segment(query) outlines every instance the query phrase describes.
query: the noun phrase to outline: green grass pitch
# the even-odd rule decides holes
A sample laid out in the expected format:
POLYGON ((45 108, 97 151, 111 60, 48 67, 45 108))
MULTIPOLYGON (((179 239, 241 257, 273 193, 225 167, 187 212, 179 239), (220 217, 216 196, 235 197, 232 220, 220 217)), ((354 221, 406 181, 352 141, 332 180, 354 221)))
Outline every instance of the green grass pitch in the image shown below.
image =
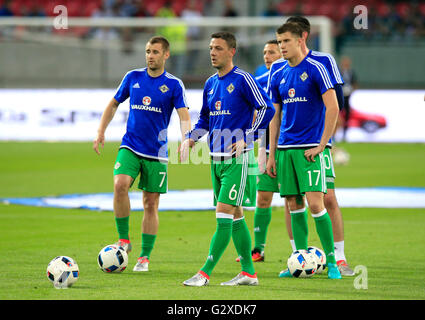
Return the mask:
MULTIPOLYGON (((290 251, 282 209, 274 207, 272 222, 269 230, 265 262, 255 264, 260 283, 258 287, 222 288, 219 283, 234 277, 240 270, 239 264, 235 262, 236 252, 231 242, 213 273, 208 287, 196 288, 183 287, 182 282, 193 275, 203 264, 207 256, 210 240, 215 229, 215 215, 213 211, 190 212, 160 212, 160 226, 148 273, 135 273, 131 271, 140 250, 140 226, 143 212, 133 212, 130 221, 133 250, 129 257, 129 268, 121 274, 105 274, 97 267, 97 254, 102 247, 116 241, 116 232, 112 212, 32 207, 0 204, 0 229, 2 247, 0 281, 0 300, 32 300, 45 299, 76 300, 130 299, 193 300, 232 300, 369 299, 425 299, 425 257, 423 253, 425 216, 425 209, 342 208, 345 225, 345 251, 351 267, 364 266, 367 271, 367 289, 355 288, 355 277, 345 277, 341 280, 328 280, 325 274, 306 279, 281 279, 276 276, 283 268, 290 251), (80 269, 80 278, 74 286, 67 290, 55 290, 47 279, 45 273, 48 262, 57 255, 68 255, 76 260, 80 269)), ((107 143, 100 158, 93 152, 90 143, 54 143, 0 142, 0 197, 29 197, 78 193, 112 192, 112 169, 118 143, 107 143)), ((350 165, 336 168, 337 187, 405 186, 412 187, 425 187, 425 144, 344 144, 344 148, 351 153, 350 165)), ((169 189, 211 188, 208 165, 169 165, 169 189)), ((309 220, 310 244, 320 246, 311 216, 309 220)), ((246 211, 247 222, 252 231, 253 211, 246 211)))

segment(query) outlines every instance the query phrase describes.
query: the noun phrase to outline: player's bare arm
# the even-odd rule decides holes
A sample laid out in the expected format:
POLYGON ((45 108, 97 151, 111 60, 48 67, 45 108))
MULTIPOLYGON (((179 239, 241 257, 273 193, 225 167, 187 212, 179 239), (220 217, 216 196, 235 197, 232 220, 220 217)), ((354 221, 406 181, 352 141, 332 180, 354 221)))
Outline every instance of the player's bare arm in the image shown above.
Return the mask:
POLYGON ((105 109, 103 113, 101 118, 97 136, 93 143, 93 148, 95 152, 99 155, 100 155, 99 144, 103 149, 104 145, 105 139, 104 135, 107 127, 112 120, 114 116, 119 105, 119 101, 118 103, 113 97, 105 109))
POLYGON ((279 104, 273 103, 275 109, 275 113, 269 125, 270 140, 269 153, 269 158, 267 162, 267 174, 272 178, 276 177, 276 169, 275 154, 277 146, 278 136, 280 131, 281 119, 281 105, 279 104))
POLYGON ((323 93, 322 98, 326 108, 324 129, 319 146, 311 149, 306 150, 304 154, 308 161, 315 162, 314 157, 322 152, 325 148, 327 143, 332 136, 334 132, 339 111, 338 104, 335 91, 334 89, 330 89, 323 93))
POLYGON ((189 146, 188 145, 184 146, 185 138, 186 133, 190 131, 191 129, 191 122, 190 115, 188 109, 189 108, 180 108, 176 110, 180 120, 181 139, 182 143, 179 149, 178 150, 180 153, 180 161, 185 161, 188 157, 189 146))

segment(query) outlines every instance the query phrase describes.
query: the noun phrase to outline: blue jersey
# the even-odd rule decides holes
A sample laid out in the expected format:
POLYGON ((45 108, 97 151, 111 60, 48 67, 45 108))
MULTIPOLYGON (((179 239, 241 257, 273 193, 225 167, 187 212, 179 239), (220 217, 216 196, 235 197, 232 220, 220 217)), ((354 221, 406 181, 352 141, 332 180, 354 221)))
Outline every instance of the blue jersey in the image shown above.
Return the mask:
POLYGON ((282 119, 278 144, 278 148, 309 147, 317 146, 320 142, 324 128, 325 112, 325 107, 322 98, 322 94, 334 87, 330 79, 329 74, 324 65, 308 56, 306 56, 301 63, 292 68, 286 61, 279 61, 272 66, 273 68, 270 73, 268 89, 271 95, 273 103, 281 104, 282 108, 282 119))
POLYGON ((126 132, 122 140, 120 148, 128 148, 136 154, 143 157, 160 160, 168 160, 167 139, 167 130, 173 110, 180 108, 187 107, 185 95, 185 89, 181 80, 166 72, 157 77, 151 77, 148 73, 146 68, 129 71, 124 77, 114 97, 120 104, 130 97, 130 110, 127 125, 126 132))
POLYGON ((259 84, 261 88, 265 91, 267 90, 267 86, 269 74, 269 70, 267 70, 262 74, 260 75, 255 77, 255 79, 259 84))
POLYGON ((307 56, 319 62, 324 65, 328 72, 332 83, 334 86, 338 84, 343 86, 344 82, 340 72, 337 64, 334 58, 331 54, 324 53, 316 51, 310 50, 307 56))
POLYGON ((253 149, 253 143, 263 132, 268 125, 274 114, 274 108, 270 99, 251 75, 235 66, 229 73, 222 77, 215 74, 206 81, 203 92, 203 103, 198 122, 195 124, 194 129, 187 135, 192 139, 196 141, 209 131, 209 139, 210 154, 214 156, 227 156, 231 155, 229 147, 238 140, 244 139, 247 144, 246 150, 253 149), (258 110, 255 122, 253 123, 254 110, 258 110))

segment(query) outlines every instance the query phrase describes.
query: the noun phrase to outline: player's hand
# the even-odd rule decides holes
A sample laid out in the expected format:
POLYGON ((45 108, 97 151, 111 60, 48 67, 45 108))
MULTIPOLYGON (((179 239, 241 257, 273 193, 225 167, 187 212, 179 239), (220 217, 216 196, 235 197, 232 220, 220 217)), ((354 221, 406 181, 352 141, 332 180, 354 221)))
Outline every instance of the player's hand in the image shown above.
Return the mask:
POLYGON ((269 158, 267 162, 267 174, 272 178, 276 178, 276 163, 275 158, 269 155, 269 158))
POLYGON ((267 168, 267 159, 266 148, 263 147, 259 147, 258 152, 258 163, 259 171, 261 174, 266 172, 267 168))
POLYGON ((236 151, 235 156, 238 157, 240 156, 247 145, 244 140, 245 139, 241 139, 227 148, 229 150, 231 150, 231 154, 235 153, 236 151))
POLYGON ((324 148, 319 145, 319 146, 309 149, 305 150, 304 155, 306 159, 310 162, 315 162, 315 156, 316 156, 322 152, 323 152, 324 148))
POLYGON ((180 161, 183 162, 187 160, 189 155, 189 149, 193 149, 195 145, 195 141, 192 139, 185 139, 182 144, 181 144, 179 149, 180 157, 180 161))
POLYGON ((94 140, 93 144, 93 148, 95 152, 99 155, 100 155, 99 144, 102 148, 103 150, 104 146, 104 143, 105 139, 103 134, 99 134, 95 140, 94 140))

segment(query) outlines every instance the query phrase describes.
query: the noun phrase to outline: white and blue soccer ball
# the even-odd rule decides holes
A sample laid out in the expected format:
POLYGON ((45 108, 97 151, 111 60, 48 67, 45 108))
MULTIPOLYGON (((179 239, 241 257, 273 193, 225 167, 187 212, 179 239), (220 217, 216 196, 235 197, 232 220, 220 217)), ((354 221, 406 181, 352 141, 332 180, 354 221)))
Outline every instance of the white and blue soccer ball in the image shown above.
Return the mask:
POLYGON ((53 284, 55 288, 64 289, 70 287, 78 280, 79 274, 79 268, 75 260, 67 256, 58 256, 51 260, 47 267, 47 277, 49 281, 53 284))
POLYGON ((326 256, 324 252, 324 251, 319 248, 313 246, 309 246, 308 249, 308 251, 312 254, 315 259, 317 263, 317 267, 316 274, 319 274, 323 272, 326 267, 326 256))
POLYGON ((288 259, 287 264, 289 271, 293 277, 300 278, 308 278, 312 276, 316 273, 317 265, 316 260, 312 254, 306 250, 298 250, 294 251, 288 259))
POLYGON ((105 247, 99 252, 98 259, 98 264, 101 270, 108 273, 114 272, 116 273, 121 272, 125 270, 128 264, 128 256, 126 252, 123 247, 113 244, 115 245, 109 245, 105 247))

